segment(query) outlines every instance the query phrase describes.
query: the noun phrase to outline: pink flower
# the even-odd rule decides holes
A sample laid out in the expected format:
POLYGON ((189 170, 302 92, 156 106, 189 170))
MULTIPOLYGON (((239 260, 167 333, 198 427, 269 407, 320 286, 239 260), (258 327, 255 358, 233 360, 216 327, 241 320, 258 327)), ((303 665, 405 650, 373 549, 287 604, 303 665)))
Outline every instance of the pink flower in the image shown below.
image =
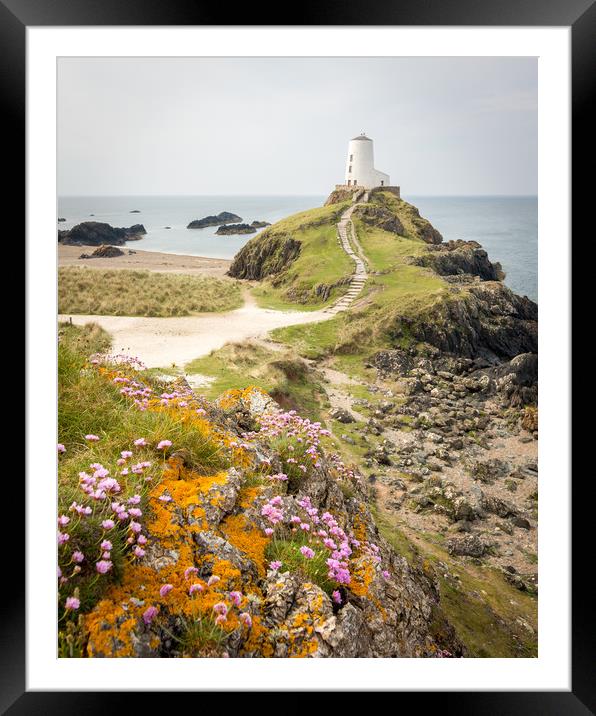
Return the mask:
POLYGON ((227 615, 221 614, 216 617, 215 622, 216 625, 219 625, 223 623, 227 620, 227 615))
POLYGON ((80 601, 78 598, 74 597, 68 597, 66 600, 65 604, 65 608, 68 610, 75 610, 79 609, 80 605, 80 601))
POLYGON ((389 571, 385 570, 382 572, 382 576, 387 580, 389 580, 390 579, 390 575, 389 571))
POLYGON ((122 451, 121 453, 121 457, 122 459, 126 459, 132 457, 133 454, 132 451, 122 451))
POLYGON ((107 519, 102 521, 101 525, 104 530, 109 530, 115 527, 115 523, 114 521, 110 519, 107 519))
POLYGON ((185 579, 188 579, 191 574, 196 574, 198 573, 198 569, 196 567, 192 566, 185 569, 184 574, 185 579))
POLYGON ((134 441, 134 445, 138 447, 142 447, 147 445, 147 440, 146 442, 145 438, 139 438, 134 441))
POLYGON ((212 586, 218 582, 219 582, 221 578, 220 577, 216 575, 213 575, 209 577, 207 584, 208 586, 212 586))
POLYGON ((60 453, 65 453, 66 451, 66 449, 64 445, 60 443, 58 443, 57 446, 57 451, 60 453))
POLYGON ((101 560, 96 563, 96 568, 97 572, 101 574, 105 574, 110 571, 113 565, 111 561, 107 560, 101 560))
POLYGON ((147 543, 147 539, 144 535, 140 534, 137 538, 137 543, 140 545, 144 545, 147 543))
POLYGON ((74 551, 72 555, 72 558, 75 563, 79 563, 83 562, 85 558, 83 553, 80 551, 74 551))
POLYGON ((276 560, 275 561, 271 561, 269 564, 269 568, 273 571, 278 571, 281 567, 283 562, 276 560))
POLYGON ((246 612, 241 612, 239 615, 239 620, 243 623, 249 628, 253 627, 252 626, 252 619, 250 614, 246 612))
POLYGON ((90 442, 95 442, 100 440, 99 436, 92 434, 87 434, 86 436, 85 434, 85 439, 90 442))
POLYGON ((70 522, 70 518, 69 517, 65 515, 61 515, 58 519, 58 525, 61 526, 65 526, 70 522))
POLYGON ((140 547, 141 546, 136 546, 133 551, 134 555, 139 558, 142 558, 145 554, 145 550, 140 547))
POLYGON ((312 559, 315 555, 314 551, 310 548, 306 546, 301 546, 300 551, 304 557, 308 559, 312 559))
POLYGON ((265 535, 269 536, 273 535, 274 531, 272 528, 266 528, 264 531, 265 535))
POLYGON ((103 540, 100 545, 102 550, 105 551, 110 551, 112 548, 112 543, 108 540, 103 540))
POLYGON ((332 598, 335 603, 340 604, 342 603, 342 599, 339 590, 334 590, 332 593, 332 598))
POLYGON ((228 608, 226 604, 223 602, 218 602, 213 606, 213 610, 216 614, 224 616, 224 618, 226 617, 228 612, 228 608))
POLYGON ((199 583, 194 583, 190 586, 189 591, 190 596, 196 592, 202 592, 204 589, 203 585, 199 583))
POLYGON ((129 508, 128 512, 130 516, 136 517, 140 517, 142 516, 142 512, 140 509, 136 508, 129 508))
POLYGON ((149 625, 157 614, 159 610, 154 606, 150 606, 144 611, 143 615, 143 620, 146 625, 149 625))
POLYGON ((169 495, 164 495, 166 494, 159 496, 159 500, 166 503, 167 503, 173 500, 172 499, 169 495))
POLYGON ((131 521, 129 527, 130 525, 130 528, 133 532, 139 534, 142 528, 142 527, 140 523, 133 521, 131 521))
POLYGON ((129 498, 127 502, 130 504, 136 505, 140 503, 141 499, 141 495, 136 494, 129 498))
POLYGON ((173 585, 169 584, 165 584, 160 588, 159 593, 162 598, 166 596, 173 589, 173 585))
POLYGON ((61 545, 65 544, 68 541, 70 537, 68 533, 63 533, 59 531, 58 532, 58 544, 61 545))
POLYGON ((242 598, 242 593, 238 591, 231 591, 229 595, 231 600, 236 606, 240 606, 240 605, 242 598))
POLYGON ((172 443, 170 440, 163 440, 158 443, 157 448, 159 450, 164 450, 168 448, 169 447, 171 447, 172 443))

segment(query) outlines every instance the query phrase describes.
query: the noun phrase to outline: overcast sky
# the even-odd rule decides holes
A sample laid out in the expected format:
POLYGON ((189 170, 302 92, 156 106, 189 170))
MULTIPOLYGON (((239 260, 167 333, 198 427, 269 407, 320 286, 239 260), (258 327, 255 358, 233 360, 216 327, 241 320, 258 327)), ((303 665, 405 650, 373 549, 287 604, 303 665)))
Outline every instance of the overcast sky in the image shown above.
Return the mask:
POLYGON ((335 183, 342 183, 348 140, 363 131, 374 140, 376 168, 389 174, 405 195, 537 194, 537 61, 529 58, 230 58, 62 58, 58 66, 58 183, 60 195, 327 194, 335 183))

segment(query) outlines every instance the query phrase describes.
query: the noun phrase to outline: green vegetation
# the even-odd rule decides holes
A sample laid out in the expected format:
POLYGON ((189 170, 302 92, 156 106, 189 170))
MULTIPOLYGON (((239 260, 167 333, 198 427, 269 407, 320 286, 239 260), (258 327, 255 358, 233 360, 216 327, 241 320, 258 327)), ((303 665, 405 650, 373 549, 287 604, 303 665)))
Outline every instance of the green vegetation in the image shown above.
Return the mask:
POLYGON ((96 269, 84 267, 60 267, 58 274, 58 313, 67 314, 133 316, 151 316, 155 317, 186 316, 202 312, 225 311, 239 307, 242 302, 240 284, 235 281, 217 278, 168 273, 160 273, 141 270, 111 269, 96 269))
MULTIPOLYGON (((141 497, 141 509, 145 509, 149 487, 146 477, 162 469, 163 454, 156 453, 154 446, 167 436, 184 455, 186 460, 198 473, 209 474, 228 465, 228 461, 220 445, 168 411, 141 411, 120 392, 120 386, 108 380, 97 370, 88 367, 87 359, 89 354, 109 347, 105 333, 92 324, 82 328, 64 323, 59 325, 58 368, 58 440, 66 447, 59 460, 59 513, 72 516, 68 529, 73 541, 84 554, 96 554, 104 532, 101 525, 101 516, 94 514, 80 521, 69 510, 70 504, 81 501, 80 474, 89 471, 91 463, 100 463, 114 475, 118 475, 121 469, 116 462, 122 451, 130 450, 135 440, 144 437, 148 446, 135 448, 135 460, 148 462, 150 466, 138 474, 131 471, 122 482, 122 492, 117 496, 121 502, 138 493, 141 497), (86 440, 87 435, 97 436, 97 441, 86 440)), ((81 583, 79 595, 82 611, 87 611, 96 603, 107 583, 120 578, 124 567, 127 533, 125 528, 112 530, 110 538, 112 543, 111 556, 113 567, 109 579, 90 578, 81 583)), ((70 644, 64 643, 61 648, 67 651, 74 649, 75 635, 71 635, 70 644)), ((153 383, 155 390, 161 392, 164 386, 153 383)))
POLYGON ((200 390, 207 398, 215 398, 230 389, 243 389, 251 385, 257 385, 265 390, 281 405, 287 409, 296 409, 303 415, 312 419, 318 420, 320 416, 320 403, 323 395, 323 391, 316 377, 310 373, 308 366, 291 352, 272 350, 255 343, 230 343, 204 357, 193 360, 184 367, 187 374, 199 374, 214 378, 213 382, 200 390))
POLYGON ((273 309, 314 310, 333 302, 347 290, 347 286, 339 286, 332 289, 330 294, 325 301, 316 291, 317 287, 323 285, 330 286, 352 274, 353 270, 353 262, 344 252, 338 242, 336 224, 342 212, 349 206, 349 201, 344 203, 321 207, 296 214, 276 223, 253 240, 262 243, 275 236, 290 236, 301 243, 301 249, 297 259, 289 264, 283 272, 263 281, 253 292, 260 306, 273 309))
POLYGON ((325 561, 329 556, 329 552, 324 549, 314 549, 314 557, 307 560, 299 550, 304 546, 312 546, 312 542, 304 532, 297 531, 284 538, 276 537, 266 546, 265 557, 268 562, 279 561, 283 564, 278 571, 282 572, 289 571, 302 574, 305 579, 317 585, 329 595, 337 588, 337 584, 328 577, 329 569, 325 561))

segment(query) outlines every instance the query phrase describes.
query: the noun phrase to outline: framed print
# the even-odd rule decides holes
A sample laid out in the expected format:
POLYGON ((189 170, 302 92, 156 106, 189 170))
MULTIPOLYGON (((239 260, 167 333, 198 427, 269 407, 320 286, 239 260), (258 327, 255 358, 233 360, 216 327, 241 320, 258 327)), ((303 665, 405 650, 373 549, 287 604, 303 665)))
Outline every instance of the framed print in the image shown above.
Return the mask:
MULTIPOLYGON (((571 216, 576 226, 589 204, 587 182, 576 180, 571 198, 571 132, 576 173, 587 169, 593 140, 587 105, 594 68, 595 6, 589 2, 563 3, 379 5, 368 10, 307 8, 292 26, 240 9, 232 26, 215 9, 175 2, 164 6, 2 2, 6 137, 25 136, 27 401, 26 546, 4 594, 3 709, 15 714, 47 709, 104 711, 129 691, 395 691, 468 713, 593 713, 596 704, 590 673, 593 645, 589 591, 578 582, 585 573, 584 539, 571 537, 586 522, 589 501, 571 490, 571 216)), ((8 206, 19 205, 21 184, 13 181, 8 206)), ((22 155, 11 158, 11 176, 19 179, 22 155)))

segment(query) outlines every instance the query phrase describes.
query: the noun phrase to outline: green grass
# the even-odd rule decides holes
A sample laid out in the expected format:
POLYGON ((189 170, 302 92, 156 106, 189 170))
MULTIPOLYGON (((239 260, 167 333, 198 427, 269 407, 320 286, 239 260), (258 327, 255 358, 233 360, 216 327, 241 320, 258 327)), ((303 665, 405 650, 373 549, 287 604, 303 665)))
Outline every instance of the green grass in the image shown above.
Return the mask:
POLYGON ((215 312, 231 310, 243 304, 239 282, 218 278, 122 269, 98 269, 83 267, 60 267, 58 274, 58 311, 64 314, 170 317, 175 316, 184 316, 205 312, 215 312))
POLYGON ((253 292, 260 306, 280 310, 294 309, 313 310, 332 303, 347 290, 347 285, 334 288, 326 302, 316 295, 315 288, 321 284, 331 285, 353 274, 354 264, 338 243, 336 225, 342 212, 349 206, 350 202, 321 207, 298 213, 276 223, 261 234, 255 241, 264 242, 268 237, 278 235, 288 235, 302 244, 298 258, 290 264, 282 274, 263 281, 253 292))
MULTIPOLYGON (((114 566, 109 575, 100 579, 93 569, 93 561, 99 558, 98 546, 105 534, 100 521, 112 516, 108 505, 98 505, 91 516, 81 519, 68 510, 73 501, 81 502, 85 497, 80 488, 79 472, 92 472, 91 463, 101 463, 112 476, 119 476, 121 468, 116 462, 122 450, 133 450, 135 462, 150 461, 152 466, 141 475, 131 472, 125 477, 119 477, 122 490, 117 499, 123 502, 135 493, 142 496, 141 510, 145 511, 149 483, 144 480, 147 475, 157 476, 161 473, 163 454, 155 452, 155 445, 162 439, 170 439, 177 450, 183 451, 187 462, 200 473, 209 474, 228 465, 228 459, 219 444, 166 412, 141 411, 119 392, 120 388, 87 364, 88 353, 105 348, 106 336, 94 326, 79 327, 61 324, 58 351, 58 441, 66 446, 66 452, 60 455, 58 469, 59 513, 72 516, 67 528, 70 538, 65 550, 80 549, 87 557, 81 573, 65 587, 68 596, 76 585, 79 590, 82 613, 91 609, 111 582, 120 578, 126 560, 125 553, 126 527, 110 530, 109 537, 113 545, 111 557, 114 566), (134 448, 133 441, 142 436, 150 443, 146 448, 134 448), (87 433, 99 436, 99 442, 90 442, 85 439, 87 433)), ((150 381, 142 373, 138 379, 150 381)))
POLYGON ((308 536, 298 530, 293 534, 288 534, 287 538, 274 537, 266 548, 265 555, 267 562, 279 560, 282 564, 279 572, 291 571, 302 575, 305 581, 309 581, 317 585, 329 595, 338 587, 336 583, 328 577, 328 567, 326 563, 329 553, 326 549, 316 549, 310 545, 308 536), (305 558, 300 551, 300 547, 305 545, 310 546, 316 554, 312 559, 305 558))
POLYGON ((214 381, 199 391, 207 397, 213 399, 230 389, 243 389, 251 385, 257 385, 265 390, 286 409, 296 409, 303 415, 317 421, 320 417, 320 409, 323 392, 316 378, 310 373, 307 365, 290 352, 270 350, 258 344, 247 342, 228 344, 204 357, 193 360, 184 367, 187 374, 200 374, 214 378, 214 381))

